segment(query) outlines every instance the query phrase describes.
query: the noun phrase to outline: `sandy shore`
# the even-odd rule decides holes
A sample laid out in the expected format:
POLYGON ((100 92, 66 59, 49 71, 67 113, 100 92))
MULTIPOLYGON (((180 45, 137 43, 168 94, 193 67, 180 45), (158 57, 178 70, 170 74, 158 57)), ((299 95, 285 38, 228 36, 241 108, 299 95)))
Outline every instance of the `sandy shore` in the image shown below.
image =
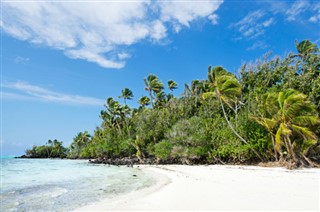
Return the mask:
POLYGON ((151 174, 157 179, 157 183, 153 186, 118 197, 113 199, 109 199, 99 202, 77 209, 77 211, 116 211, 120 210, 129 211, 133 210, 138 211, 155 211, 166 210, 175 211, 179 210, 190 211, 213 210, 293 210, 305 211, 307 210, 320 211, 320 169, 289 170, 281 168, 268 168, 245 166, 216 166, 218 165, 207 166, 160 165, 162 166, 140 166, 139 168, 151 174))

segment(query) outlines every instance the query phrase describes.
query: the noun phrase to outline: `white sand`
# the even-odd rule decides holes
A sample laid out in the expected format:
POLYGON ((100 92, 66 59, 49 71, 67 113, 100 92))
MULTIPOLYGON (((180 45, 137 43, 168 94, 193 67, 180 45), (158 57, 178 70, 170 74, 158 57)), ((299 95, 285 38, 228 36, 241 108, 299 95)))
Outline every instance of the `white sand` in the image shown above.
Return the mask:
POLYGON ((287 170, 282 168, 266 168, 246 166, 218 166, 216 165, 208 166, 160 165, 162 166, 140 166, 141 169, 148 172, 156 177, 158 181, 154 186, 127 194, 113 199, 109 199, 86 206, 76 211, 113 211, 122 210, 129 211, 133 210, 138 211, 153 211, 166 210, 175 211, 179 210, 190 211, 213 210, 294 210, 306 211, 307 210, 320 211, 320 169, 287 170))

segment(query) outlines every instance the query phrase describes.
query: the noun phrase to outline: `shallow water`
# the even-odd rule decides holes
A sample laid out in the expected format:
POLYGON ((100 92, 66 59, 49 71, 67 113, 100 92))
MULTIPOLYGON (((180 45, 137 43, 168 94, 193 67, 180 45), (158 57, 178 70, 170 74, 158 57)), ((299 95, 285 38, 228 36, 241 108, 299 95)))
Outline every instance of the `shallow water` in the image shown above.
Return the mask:
POLYGON ((102 199, 109 198, 148 186, 154 183, 153 179, 141 171, 133 168, 91 164, 84 160, 37 159, 25 159, 1 158, 1 211, 68 211, 102 199))

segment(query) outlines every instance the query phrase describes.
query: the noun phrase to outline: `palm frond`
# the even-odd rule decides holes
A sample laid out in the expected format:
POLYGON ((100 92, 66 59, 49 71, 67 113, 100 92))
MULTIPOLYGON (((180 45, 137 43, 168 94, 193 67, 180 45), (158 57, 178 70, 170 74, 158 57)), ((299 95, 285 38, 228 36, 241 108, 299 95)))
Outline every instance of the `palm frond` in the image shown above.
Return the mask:
POLYGON ((255 121, 259 124, 266 128, 267 130, 271 131, 277 124, 277 122, 275 120, 267 118, 252 116, 249 117, 249 118, 254 121, 255 121))
POLYGON ((283 135, 291 135, 292 131, 283 123, 281 123, 280 126, 281 130, 283 135))
POLYGON ((314 140, 310 139, 312 140, 305 140, 302 145, 301 150, 304 155, 306 155, 306 152, 307 154, 309 148, 313 145, 317 143, 317 142, 318 141, 314 140))
POLYGON ((202 94, 202 98, 205 99, 209 99, 217 97, 216 96, 215 92, 206 92, 202 94))
POLYGON ((317 136, 309 129, 305 127, 303 127, 296 125, 292 124, 291 127, 293 130, 302 136, 312 140, 316 140, 317 138, 317 136))
POLYGON ((284 92, 279 92, 278 97, 278 103, 280 108, 283 114, 283 108, 284 96, 284 92))
POLYGON ((297 124, 305 126, 312 126, 316 124, 320 123, 320 121, 319 117, 318 117, 314 115, 307 115, 303 116, 298 116, 293 118, 292 121, 295 124, 297 124))

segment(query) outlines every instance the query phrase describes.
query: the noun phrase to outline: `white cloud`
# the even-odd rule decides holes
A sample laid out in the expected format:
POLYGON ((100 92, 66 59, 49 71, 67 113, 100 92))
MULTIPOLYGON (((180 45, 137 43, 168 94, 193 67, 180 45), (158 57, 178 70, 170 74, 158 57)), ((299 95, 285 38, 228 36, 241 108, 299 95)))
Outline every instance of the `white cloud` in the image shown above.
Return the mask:
MULTIPOLYGON (((160 12, 161 20, 169 22, 173 22, 176 31, 180 30, 182 26, 190 27, 190 22, 199 18, 208 17, 211 22, 214 17, 213 13, 219 8, 223 1, 218 0, 216 1, 159 1, 160 12)), ((217 18, 216 16, 215 22, 217 18)))
POLYGON ((30 100, 50 102, 60 103, 67 104, 84 105, 93 106, 101 106, 104 104, 104 100, 95 98, 76 95, 72 95, 51 91, 45 88, 24 82, 16 82, 14 83, 7 83, 1 84, 1 87, 7 89, 11 89, 11 92, 5 91, 1 91, 1 98, 3 99, 26 100, 30 100))
POLYGON ((310 8, 310 5, 308 1, 302 0, 298 0, 300 1, 295 1, 290 8, 286 11, 287 19, 288 21, 292 21, 296 20, 299 15, 304 12, 310 8))
POLYGON ((261 10, 257 10, 248 14, 242 19, 236 23, 232 24, 231 27, 236 29, 241 35, 243 38, 252 39, 262 35, 265 33, 266 28, 270 27, 275 22, 273 17, 269 18, 268 18, 265 12, 261 10))
POLYGON ((151 29, 151 37, 156 40, 160 40, 165 37, 167 36, 167 30, 163 23, 161 21, 157 20, 158 21, 154 21, 154 22, 151 29))
POLYGON ((177 32, 183 27, 190 27, 191 22, 201 18, 208 18, 213 24, 217 24, 218 17, 215 13, 223 1, 218 0, 194 2, 192 1, 160 1, 142 0, 140 1, 101 1, 89 2, 61 1, 57 2, 49 1, 3 1, 2 6, 2 20, 0 23, 3 30, 8 34, 20 40, 26 40, 32 43, 46 46, 63 51, 66 56, 75 59, 81 59, 96 63, 101 66, 107 68, 122 68, 125 64, 125 60, 129 57, 120 57, 125 54, 124 49, 138 42, 145 40, 160 41, 168 36, 169 26, 172 26, 177 32))

